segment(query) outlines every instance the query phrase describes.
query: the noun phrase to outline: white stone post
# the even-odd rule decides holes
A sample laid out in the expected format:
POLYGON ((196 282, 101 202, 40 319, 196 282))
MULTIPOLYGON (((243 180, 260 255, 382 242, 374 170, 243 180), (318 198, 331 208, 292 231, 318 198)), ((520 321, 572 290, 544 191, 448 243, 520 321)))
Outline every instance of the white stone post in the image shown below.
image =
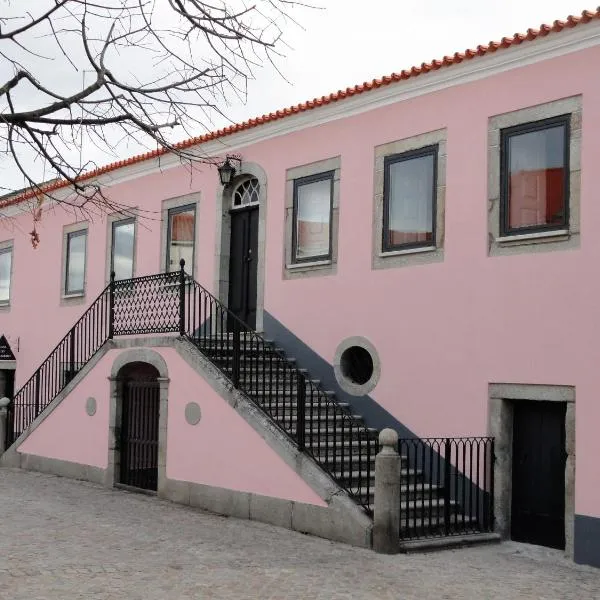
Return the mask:
POLYGON ((0 399, 0 458, 6 449, 6 440, 8 424, 8 412, 7 408, 10 402, 10 398, 4 397, 0 399))
POLYGON ((393 429, 385 429, 378 435, 381 448, 380 453, 376 456, 375 473, 374 514, 373 548, 376 552, 390 554, 399 552, 400 532, 400 497, 401 475, 401 459, 397 451, 398 435, 393 429))

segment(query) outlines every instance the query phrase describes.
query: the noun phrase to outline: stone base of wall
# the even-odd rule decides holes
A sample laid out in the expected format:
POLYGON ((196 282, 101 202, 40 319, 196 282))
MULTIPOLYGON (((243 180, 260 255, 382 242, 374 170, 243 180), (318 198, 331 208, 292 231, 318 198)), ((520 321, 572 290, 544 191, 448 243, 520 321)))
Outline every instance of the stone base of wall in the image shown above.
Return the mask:
MULTIPOLYGON (((253 520, 368 549, 372 546, 372 522, 367 515, 361 515, 352 501, 344 496, 333 496, 329 501, 329 506, 325 507, 251 493, 181 481, 166 479, 159 483, 158 497, 177 503, 232 517, 253 520)), ((113 483, 108 470, 93 466, 17 452, 13 447, 0 458, 0 467, 30 470, 113 487, 113 483)))
POLYGON ((581 515, 575 515, 575 532, 574 559, 576 563, 590 565, 596 567, 600 567, 600 518, 581 515))
POLYGON ((104 485, 106 480, 106 470, 98 467, 68 461, 22 453, 9 449, 0 459, 0 467, 16 468, 50 474, 73 479, 87 481, 98 484, 104 485))
POLYGON ((372 522, 367 515, 356 514, 354 502, 351 507, 346 504, 352 501, 345 497, 332 497, 327 507, 307 504, 299 502, 188 482, 167 479, 159 488, 158 497, 219 514, 244 519, 253 520, 369 549, 372 544, 372 522))

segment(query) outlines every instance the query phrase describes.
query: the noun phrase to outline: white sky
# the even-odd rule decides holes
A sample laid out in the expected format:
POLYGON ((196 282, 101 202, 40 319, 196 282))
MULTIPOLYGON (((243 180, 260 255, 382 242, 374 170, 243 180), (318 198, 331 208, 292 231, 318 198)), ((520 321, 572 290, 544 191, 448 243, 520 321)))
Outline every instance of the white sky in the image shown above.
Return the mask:
MULTIPOLYGON (((286 58, 280 61, 280 68, 287 82, 269 66, 257 72, 256 80, 250 82, 246 105, 238 104, 224 109, 231 119, 237 122, 316 97, 449 54, 538 26, 594 7, 578 0, 370 0, 361 3, 357 0, 314 0, 324 8, 319 10, 298 10, 293 12, 304 29, 292 26, 286 33, 286 40, 291 47, 286 52, 286 58)), ((23 186, 22 176, 10 169, 2 170, 3 185, 18 188, 23 186)), ((113 157, 100 155, 97 150, 88 149, 88 153, 99 165, 113 161, 113 157)), ((123 158, 144 150, 130 146, 119 149, 123 158)), ((214 123, 217 128, 226 123, 214 123)), ((182 131, 180 138, 186 138, 182 131)))

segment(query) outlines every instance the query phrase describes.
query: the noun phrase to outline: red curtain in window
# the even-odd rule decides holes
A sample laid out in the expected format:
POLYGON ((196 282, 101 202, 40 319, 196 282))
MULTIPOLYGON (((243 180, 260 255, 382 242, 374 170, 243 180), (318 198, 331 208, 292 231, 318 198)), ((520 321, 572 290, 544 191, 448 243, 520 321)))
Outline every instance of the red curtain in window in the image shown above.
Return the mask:
POLYGON ((563 167, 556 168, 520 171, 512 175, 510 179, 509 222, 510 228, 515 228, 544 225, 557 225, 563 223, 565 202, 564 193, 564 183, 565 171, 563 167))
POLYGON ((172 216, 171 229, 171 240, 175 242, 184 241, 193 241, 194 233, 194 213, 181 213, 172 216))

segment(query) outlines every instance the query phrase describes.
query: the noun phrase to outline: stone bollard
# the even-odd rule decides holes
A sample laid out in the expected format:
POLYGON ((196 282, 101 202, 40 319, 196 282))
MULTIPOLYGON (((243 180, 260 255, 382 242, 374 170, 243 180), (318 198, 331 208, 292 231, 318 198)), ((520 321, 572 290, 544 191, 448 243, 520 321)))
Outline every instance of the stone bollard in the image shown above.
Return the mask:
POLYGON ((399 552, 400 529, 400 497, 401 475, 401 459, 397 451, 398 435, 395 430, 387 428, 380 432, 379 439, 381 448, 380 452, 376 457, 375 472, 373 548, 376 552, 390 554, 399 552))
POLYGON ((6 442, 8 423, 8 412, 7 408, 10 403, 10 398, 4 397, 0 399, 0 457, 2 456, 6 448, 6 442))

